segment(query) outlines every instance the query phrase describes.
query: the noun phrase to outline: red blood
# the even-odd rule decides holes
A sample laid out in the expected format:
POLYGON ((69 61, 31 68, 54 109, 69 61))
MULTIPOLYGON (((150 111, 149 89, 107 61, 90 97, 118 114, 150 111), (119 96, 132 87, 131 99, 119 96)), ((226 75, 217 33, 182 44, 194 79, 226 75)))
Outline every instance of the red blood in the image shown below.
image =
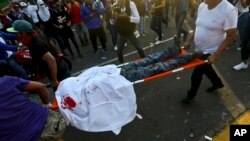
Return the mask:
POLYGON ((76 102, 70 97, 68 96, 64 98, 65 105, 66 103, 69 107, 74 108, 76 106, 76 102))

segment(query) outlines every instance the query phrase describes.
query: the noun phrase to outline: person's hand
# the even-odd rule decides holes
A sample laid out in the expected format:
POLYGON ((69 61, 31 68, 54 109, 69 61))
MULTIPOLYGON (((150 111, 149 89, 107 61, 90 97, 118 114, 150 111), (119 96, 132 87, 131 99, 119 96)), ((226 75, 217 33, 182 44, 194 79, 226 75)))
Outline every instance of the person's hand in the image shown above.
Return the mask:
POLYGON ((50 109, 52 106, 52 104, 50 103, 46 104, 42 104, 44 105, 42 106, 50 109))
POLYGON ((216 62, 219 57, 219 54, 215 53, 211 55, 208 57, 208 64, 211 64, 215 62, 215 60, 216 62))
POLYGON ((71 22, 68 22, 67 25, 68 26, 70 27, 71 26, 71 22))
POLYGON ((59 83, 57 80, 55 81, 51 81, 51 86, 54 90, 54 87, 56 89, 58 87, 59 83))
POLYGON ((63 25, 61 25, 57 26, 61 29, 63 28, 63 25))

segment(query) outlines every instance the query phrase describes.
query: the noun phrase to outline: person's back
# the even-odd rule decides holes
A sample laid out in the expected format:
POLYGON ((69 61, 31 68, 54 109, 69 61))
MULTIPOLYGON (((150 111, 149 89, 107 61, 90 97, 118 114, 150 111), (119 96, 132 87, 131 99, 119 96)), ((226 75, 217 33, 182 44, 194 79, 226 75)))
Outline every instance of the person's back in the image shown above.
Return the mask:
POLYGON ((45 122, 46 122, 49 110, 36 104, 29 101, 24 93, 21 92, 30 82, 16 77, 5 76, 0 78, 0 88, 1 86, 0 97, 1 97, 0 102, 0 139, 2 141, 37 141, 39 138, 43 130, 45 122))

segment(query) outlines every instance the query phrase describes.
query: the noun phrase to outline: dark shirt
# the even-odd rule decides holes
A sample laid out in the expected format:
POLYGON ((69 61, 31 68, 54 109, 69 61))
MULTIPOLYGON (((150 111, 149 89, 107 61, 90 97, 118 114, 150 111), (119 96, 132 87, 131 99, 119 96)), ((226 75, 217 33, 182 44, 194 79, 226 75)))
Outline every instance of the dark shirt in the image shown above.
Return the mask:
MULTIPOLYGON (((157 8, 154 10, 154 14, 157 15, 162 15, 163 13, 163 8, 157 8)), ((152 4, 154 4, 156 8, 157 7, 160 5, 161 5, 162 1, 163 0, 152 0, 152 4)))
POLYGON ((57 50, 50 46, 49 41, 46 36, 40 35, 38 35, 32 39, 30 44, 29 46, 30 54, 34 63, 35 64, 43 71, 49 76, 50 76, 50 71, 47 64, 44 60, 42 60, 43 55, 44 55, 48 52, 49 52, 54 56, 56 60, 58 59, 57 54, 57 50))

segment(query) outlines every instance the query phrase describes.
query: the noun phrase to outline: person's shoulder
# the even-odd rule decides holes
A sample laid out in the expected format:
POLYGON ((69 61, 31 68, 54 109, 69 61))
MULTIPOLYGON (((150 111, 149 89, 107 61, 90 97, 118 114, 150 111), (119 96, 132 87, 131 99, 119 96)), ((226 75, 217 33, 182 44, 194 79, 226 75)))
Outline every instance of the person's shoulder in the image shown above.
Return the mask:
POLYGON ((220 9, 226 12, 232 11, 233 10, 237 10, 237 8, 231 4, 231 3, 226 0, 222 0, 222 3, 220 5, 220 9))

